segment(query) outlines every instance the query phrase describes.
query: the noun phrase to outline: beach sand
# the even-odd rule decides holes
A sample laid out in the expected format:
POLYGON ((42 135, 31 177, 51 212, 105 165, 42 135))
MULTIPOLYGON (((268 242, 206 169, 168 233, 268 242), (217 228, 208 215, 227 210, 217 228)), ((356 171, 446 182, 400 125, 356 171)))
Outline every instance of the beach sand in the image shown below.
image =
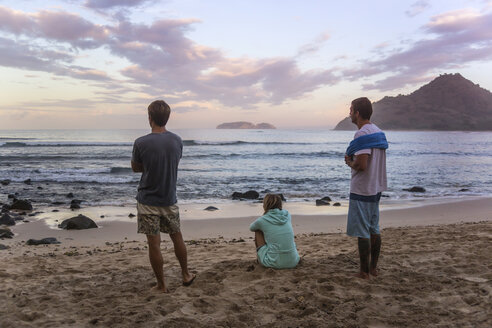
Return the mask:
POLYGON ((164 269, 171 294, 157 294, 150 291, 154 281, 143 236, 136 234, 135 222, 106 221, 102 228, 82 231, 51 230, 41 221, 13 227, 16 237, 0 241, 11 248, 0 251, 0 327, 277 327, 492 327, 492 199, 486 198, 401 209, 388 209, 381 213, 383 246, 380 261, 380 275, 368 281, 352 277, 358 270, 357 240, 344 235, 346 215, 293 215, 293 221, 297 244, 302 261, 295 270, 276 270, 264 268, 256 264, 253 238, 247 227, 255 217, 183 220, 182 227, 188 248, 190 269, 198 275, 191 288, 181 286, 179 265, 174 256, 172 244, 167 236, 163 236, 162 249, 165 261, 164 269), (55 237, 62 243, 58 245, 26 246, 25 239, 55 237))

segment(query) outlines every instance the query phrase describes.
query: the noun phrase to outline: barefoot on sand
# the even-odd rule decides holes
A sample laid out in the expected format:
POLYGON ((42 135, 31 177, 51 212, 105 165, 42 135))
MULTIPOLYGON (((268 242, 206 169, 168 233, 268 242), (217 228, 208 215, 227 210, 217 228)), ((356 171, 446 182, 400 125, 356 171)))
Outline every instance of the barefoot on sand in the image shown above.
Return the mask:
POLYGON ((155 286, 151 288, 151 291, 155 293, 169 293, 169 290, 165 287, 164 287, 155 286))
POLYGON ((367 280, 371 279, 370 278, 369 274, 364 272, 360 272, 354 275, 355 277, 367 280))
POLYGON ((369 270, 369 274, 375 277, 377 277, 379 273, 377 268, 372 268, 369 270))

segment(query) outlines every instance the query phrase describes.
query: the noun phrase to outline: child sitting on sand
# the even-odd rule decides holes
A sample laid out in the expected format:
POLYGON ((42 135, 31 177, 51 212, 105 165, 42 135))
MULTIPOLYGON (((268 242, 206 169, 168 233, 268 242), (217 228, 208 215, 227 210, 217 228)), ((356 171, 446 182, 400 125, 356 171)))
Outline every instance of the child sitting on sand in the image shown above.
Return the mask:
POLYGON ((257 252, 257 256, 258 260, 263 266, 277 269, 294 268, 298 263, 300 259, 296 247, 294 240, 294 234, 291 221, 291 216, 288 211, 282 209, 282 201, 280 196, 275 194, 267 194, 263 201, 264 215, 255 220, 250 226, 250 230, 255 232, 255 241, 257 252))

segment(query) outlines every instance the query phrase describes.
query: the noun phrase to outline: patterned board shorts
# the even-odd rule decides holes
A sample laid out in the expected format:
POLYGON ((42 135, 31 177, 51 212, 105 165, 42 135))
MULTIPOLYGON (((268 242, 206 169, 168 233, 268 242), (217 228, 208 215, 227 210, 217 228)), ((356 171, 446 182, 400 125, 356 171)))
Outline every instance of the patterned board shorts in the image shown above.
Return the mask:
POLYGON ((149 235, 156 235, 161 232, 171 234, 180 232, 180 224, 179 207, 176 205, 162 207, 145 205, 137 202, 137 216, 138 228, 137 232, 149 235))

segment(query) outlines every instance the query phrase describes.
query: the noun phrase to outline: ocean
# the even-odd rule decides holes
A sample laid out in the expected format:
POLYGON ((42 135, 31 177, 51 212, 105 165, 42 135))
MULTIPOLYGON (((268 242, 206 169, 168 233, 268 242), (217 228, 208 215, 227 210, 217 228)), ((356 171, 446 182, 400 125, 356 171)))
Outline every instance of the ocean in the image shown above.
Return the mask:
MULTIPOLYGON (((347 198, 349 192, 350 170, 344 163, 344 152, 354 133, 349 131, 315 130, 248 130, 178 129, 173 131, 182 137, 184 146, 178 174, 178 203, 219 203, 230 202, 232 193, 238 191, 256 190, 262 195, 267 192, 282 193, 288 201, 311 201, 324 196, 342 200, 347 198)), ((11 179, 10 185, 0 185, 0 202, 7 203, 9 194, 18 193, 17 198, 26 198, 42 205, 49 205, 55 202, 67 202, 67 194, 71 192, 75 198, 85 201, 84 205, 133 205, 140 175, 131 171, 130 162, 134 139, 149 132, 149 130, 2 130, 0 134, 0 180, 11 179), (31 184, 23 183, 27 179, 31 179, 31 184)), ((389 147, 387 151, 388 191, 383 194, 391 200, 409 200, 423 198, 457 198, 492 195, 492 132, 430 132, 386 131, 389 147), (426 189, 426 193, 411 193, 402 189, 420 185, 426 189)))

